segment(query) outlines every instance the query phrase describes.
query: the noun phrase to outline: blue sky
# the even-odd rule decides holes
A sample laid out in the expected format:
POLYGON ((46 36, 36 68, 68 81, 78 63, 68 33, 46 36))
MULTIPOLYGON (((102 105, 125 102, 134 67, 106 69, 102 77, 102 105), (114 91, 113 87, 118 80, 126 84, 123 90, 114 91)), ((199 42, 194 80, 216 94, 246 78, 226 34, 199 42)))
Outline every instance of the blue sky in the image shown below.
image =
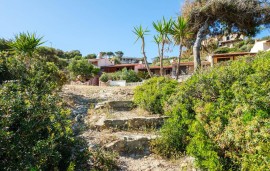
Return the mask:
MULTIPOLYGON (((153 41, 153 37, 156 33, 153 29, 152 22, 162 19, 162 17, 168 18, 172 17, 175 18, 180 11, 180 7, 184 0, 42 0, 0 0, 0 19, 1 23, 0 32, 0 38, 12 39, 16 33, 30 31, 28 32, 35 32, 39 35, 44 37, 45 45, 61 49, 65 51, 76 50, 80 50, 83 55, 94 53, 98 54, 101 51, 110 51, 114 52, 119 50, 123 51, 125 56, 129 56, 140 57, 140 42, 134 43, 136 38, 132 31, 134 26, 141 25, 148 28, 151 32, 146 38, 146 52, 149 59, 157 56, 157 48, 153 41)), ((166 52, 165 56, 175 56, 179 53, 177 48, 171 48, 172 52, 166 52)), ((270 35, 270 31, 265 31, 257 37, 266 35, 270 35)))

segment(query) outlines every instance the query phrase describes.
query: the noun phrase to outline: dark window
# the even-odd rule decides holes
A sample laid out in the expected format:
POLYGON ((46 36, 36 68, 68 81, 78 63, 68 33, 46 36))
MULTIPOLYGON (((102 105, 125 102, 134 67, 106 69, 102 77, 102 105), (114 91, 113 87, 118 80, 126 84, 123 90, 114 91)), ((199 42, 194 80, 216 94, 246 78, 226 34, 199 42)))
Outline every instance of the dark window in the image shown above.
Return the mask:
POLYGON ((230 61, 229 60, 231 59, 229 58, 221 58, 217 59, 218 64, 220 62, 230 61))

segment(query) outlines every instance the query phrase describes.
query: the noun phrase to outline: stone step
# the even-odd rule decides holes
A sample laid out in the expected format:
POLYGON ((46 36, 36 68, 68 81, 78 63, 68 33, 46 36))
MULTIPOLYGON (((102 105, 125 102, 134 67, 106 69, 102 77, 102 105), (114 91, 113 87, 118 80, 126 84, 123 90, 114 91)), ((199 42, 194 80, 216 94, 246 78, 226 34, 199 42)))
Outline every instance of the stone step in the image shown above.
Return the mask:
POLYGON ((126 118, 108 119, 102 118, 96 123, 94 127, 99 130, 107 129, 120 130, 140 130, 159 129, 164 123, 164 121, 169 117, 165 116, 150 116, 146 117, 140 117, 126 118))
POLYGON ((100 109, 109 108, 107 109, 112 109, 116 111, 128 111, 132 110, 135 106, 136 105, 132 102, 134 101, 104 101, 106 102, 101 102, 96 104, 95 107, 96 110, 100 109))
POLYGON ((105 145, 104 146, 105 149, 114 151, 119 153, 119 155, 123 156, 127 156, 135 158, 137 157, 137 158, 151 154, 150 149, 150 141, 158 137, 156 136, 158 135, 148 134, 133 134, 131 133, 125 134, 117 133, 119 134, 115 134, 118 138, 112 142, 109 143, 105 145))

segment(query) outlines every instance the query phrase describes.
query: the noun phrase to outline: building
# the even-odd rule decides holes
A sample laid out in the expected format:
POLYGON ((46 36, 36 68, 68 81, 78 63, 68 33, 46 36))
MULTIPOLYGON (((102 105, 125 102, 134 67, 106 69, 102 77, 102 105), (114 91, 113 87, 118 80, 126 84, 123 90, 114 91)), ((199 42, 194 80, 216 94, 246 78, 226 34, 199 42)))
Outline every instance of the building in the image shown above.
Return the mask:
POLYGON ((143 65, 141 64, 115 64, 117 65, 103 66, 101 67, 101 71, 104 72, 109 73, 116 72, 125 68, 129 70, 139 71, 137 69, 139 65, 143 65))
POLYGON ((244 38, 244 36, 242 35, 239 36, 238 34, 231 34, 227 35, 219 35, 212 37, 210 37, 202 41, 202 45, 205 46, 207 46, 211 44, 218 44, 218 47, 227 47, 231 48, 235 46, 234 45, 238 42, 242 41, 244 38))
POLYGON ((230 35, 222 36, 222 37, 219 41, 219 46, 227 47, 231 48, 234 47, 235 43, 242 41, 244 38, 244 36, 242 35, 238 36, 238 34, 228 34, 230 35))
POLYGON ((122 65, 123 64, 132 64, 139 63, 142 59, 141 58, 129 57, 122 57, 120 61, 122 65))
POLYGON ((256 54, 257 53, 245 52, 238 52, 234 53, 230 53, 218 54, 213 54, 213 55, 208 57, 208 61, 211 63, 211 67, 212 66, 218 63, 227 61, 232 60, 236 60, 242 57, 247 56, 255 56, 256 54))
MULTIPOLYGON (((191 75, 194 71, 194 62, 180 62, 180 75, 191 75)), ((164 66, 163 69, 163 74, 165 75, 169 75, 173 77, 175 77, 176 76, 177 62, 173 62, 172 65, 168 66, 164 66)), ((151 66, 150 69, 151 73, 155 75, 160 75, 160 66, 151 66)), ((206 61, 202 61, 202 67, 205 68, 210 66, 210 62, 206 61)), ((138 72, 139 71, 147 72, 147 69, 143 66, 144 67, 138 68, 138 72)))
POLYGON ((98 58, 96 59, 91 59, 87 60, 90 61, 88 62, 94 65, 99 68, 103 67, 104 66, 110 66, 114 65, 114 62, 107 58, 98 58))
POLYGON ((256 41, 253 47, 250 52, 253 53, 257 53, 261 51, 270 51, 270 40, 264 40, 262 41, 256 41))

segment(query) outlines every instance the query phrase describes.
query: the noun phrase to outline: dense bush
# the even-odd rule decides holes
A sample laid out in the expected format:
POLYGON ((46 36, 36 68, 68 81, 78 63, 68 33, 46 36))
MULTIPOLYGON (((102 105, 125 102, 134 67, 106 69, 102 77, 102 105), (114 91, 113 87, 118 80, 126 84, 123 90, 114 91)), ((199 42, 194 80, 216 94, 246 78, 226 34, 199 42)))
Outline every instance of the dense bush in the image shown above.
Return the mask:
MULTIPOLYGON (((194 156, 199 167, 210 170, 269 170, 270 162, 270 96, 270 52, 259 54, 256 58, 252 57, 248 57, 242 60, 229 63, 225 66, 221 66, 214 68, 210 71, 201 72, 194 75, 179 87, 177 95, 172 96, 168 102, 169 106, 165 108, 167 115, 172 116, 167 121, 161 131, 162 137, 154 142, 155 151, 167 157, 171 157, 177 153, 180 154, 184 152, 194 156)), ((148 97, 152 94, 148 92, 148 97)))
POLYGON ((89 158, 85 142, 75 137, 71 128, 71 121, 69 118, 69 110, 63 106, 63 102, 57 94, 57 92, 65 82, 65 78, 59 70, 53 63, 44 61, 37 58, 33 58, 30 63, 25 63, 20 56, 14 56, 8 59, 8 67, 11 73, 17 77, 11 82, 2 84, 0 88, 0 144, 1 148, 0 157, 0 168, 4 170, 66 170, 72 166, 75 169, 85 168, 89 158))
POLYGON ((164 107, 166 101, 167 101, 171 94, 175 93, 178 90, 176 89, 178 86, 178 82, 170 78, 164 77, 154 77, 146 81, 142 85, 137 87, 134 91, 134 102, 139 106, 153 113, 162 114, 164 113, 163 107, 164 107))
POLYGON ((71 73, 71 75, 72 79, 76 79, 80 74, 82 81, 87 80, 91 78, 95 75, 100 71, 99 68, 95 68, 92 64, 89 63, 87 59, 78 60, 74 59, 73 59, 69 65, 68 68, 71 73))
POLYGON ((121 80, 126 80, 126 82, 137 82, 141 81, 141 77, 140 79, 137 74, 134 70, 128 70, 125 68, 120 71, 119 71, 112 73, 103 73, 100 78, 101 81, 103 82, 107 82, 109 80, 114 80, 112 81, 121 80))
POLYGON ((7 62, 9 54, 8 52, 0 52, 0 84, 4 81, 8 80, 12 80, 13 78, 13 77, 9 70, 8 66, 8 62, 7 62))

